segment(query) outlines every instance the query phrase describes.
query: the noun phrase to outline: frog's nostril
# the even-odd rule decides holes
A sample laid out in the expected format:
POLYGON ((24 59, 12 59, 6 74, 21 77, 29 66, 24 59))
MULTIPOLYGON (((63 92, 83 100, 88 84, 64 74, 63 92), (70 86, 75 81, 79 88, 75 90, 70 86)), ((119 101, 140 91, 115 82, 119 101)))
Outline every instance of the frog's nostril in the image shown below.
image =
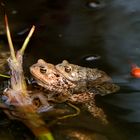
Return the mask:
POLYGON ((36 66, 37 65, 32 65, 32 68, 35 68, 36 66))
POLYGON ((57 77, 60 77, 60 75, 58 74, 53 74, 57 77))

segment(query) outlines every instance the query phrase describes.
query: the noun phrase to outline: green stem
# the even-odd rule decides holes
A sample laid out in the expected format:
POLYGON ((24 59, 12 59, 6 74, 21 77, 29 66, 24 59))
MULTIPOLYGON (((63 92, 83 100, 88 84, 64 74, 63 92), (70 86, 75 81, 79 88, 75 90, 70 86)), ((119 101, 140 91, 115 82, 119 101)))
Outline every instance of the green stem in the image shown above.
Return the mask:
POLYGON ((9 27, 7 15, 5 13, 5 17, 6 31, 8 41, 11 54, 12 59, 16 62, 17 60, 15 54, 14 47, 12 41, 9 27))
POLYGON ((0 77, 9 78, 10 78, 10 76, 2 74, 0 74, 0 77))
POLYGON ((20 53, 23 54, 24 54, 24 52, 28 44, 28 42, 29 42, 32 35, 35 29, 35 28, 34 24, 31 29, 24 42, 20 50, 20 53))
POLYGON ((47 133, 43 134, 42 133, 39 137, 38 135, 38 140, 54 140, 54 139, 51 133, 47 133))
POLYGON ((76 110, 76 113, 70 114, 63 116, 59 117, 58 116, 56 120, 54 120, 47 125, 50 126, 57 122, 59 120, 67 119, 68 118, 78 116, 80 113, 81 112, 79 108, 74 105, 70 103, 67 103, 69 106, 76 110))
POLYGON ((60 117, 56 118, 59 119, 66 119, 66 118, 78 116, 80 113, 80 109, 74 105, 70 103, 67 103, 68 105, 76 110, 76 113, 67 115, 60 117))

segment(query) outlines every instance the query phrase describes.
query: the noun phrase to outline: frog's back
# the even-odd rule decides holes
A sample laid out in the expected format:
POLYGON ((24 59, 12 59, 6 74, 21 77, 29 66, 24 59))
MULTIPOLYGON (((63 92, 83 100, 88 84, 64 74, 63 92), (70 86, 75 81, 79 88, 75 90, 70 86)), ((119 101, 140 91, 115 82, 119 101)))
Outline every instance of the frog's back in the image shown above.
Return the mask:
POLYGON ((56 65, 56 69, 61 73, 69 80, 74 82, 83 81, 83 80, 88 81, 96 80, 98 78, 102 77, 104 73, 95 68, 90 68, 84 67, 69 63, 67 60, 65 60, 61 63, 56 65))
POLYGON ((105 96, 105 95, 117 92, 120 88, 119 86, 113 83, 109 82, 102 82, 104 83, 95 84, 91 86, 86 90, 88 91, 89 89, 89 93, 90 92, 101 95, 101 96, 105 96))

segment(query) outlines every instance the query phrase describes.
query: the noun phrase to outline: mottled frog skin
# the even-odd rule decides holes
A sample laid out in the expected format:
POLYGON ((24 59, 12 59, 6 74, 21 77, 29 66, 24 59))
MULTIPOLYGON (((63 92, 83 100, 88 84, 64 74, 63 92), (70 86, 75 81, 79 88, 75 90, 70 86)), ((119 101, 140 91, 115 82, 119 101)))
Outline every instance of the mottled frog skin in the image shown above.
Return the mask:
POLYGON ((104 121, 106 120, 106 116, 100 108, 96 107, 94 98, 96 94, 104 95, 108 94, 113 93, 119 90, 119 86, 115 84, 113 84, 111 79, 106 73, 102 71, 97 69, 91 68, 82 67, 77 65, 71 64, 67 61, 65 60, 60 64, 55 65, 48 63, 41 59, 39 59, 37 63, 32 65, 30 68, 30 71, 33 76, 36 80, 38 84, 48 90, 48 97, 50 97, 59 102, 69 101, 70 102, 77 104, 81 104, 87 108, 87 109, 93 116, 101 118, 103 122, 104 121))
POLYGON ((57 70, 64 76, 69 80, 76 84, 77 86, 76 85, 77 90, 81 90, 79 89, 83 88, 87 91, 91 91, 91 92, 97 93, 103 96, 104 95, 116 92, 119 88, 117 85, 112 83, 112 79, 103 71, 93 68, 88 68, 80 66, 74 64, 70 64, 67 60, 64 60, 61 64, 57 64, 56 67, 57 70), (95 91, 96 89, 96 92, 95 91))
POLYGON ((56 69, 61 73, 68 79, 71 81, 76 82, 78 82, 83 80, 84 81, 93 81, 101 77, 102 77, 102 82, 103 80, 105 81, 109 81, 112 79, 106 75, 106 73, 97 69, 88 68, 80 66, 74 64, 70 64, 67 60, 63 60, 62 63, 56 65, 56 69))
POLYGON ((57 98, 56 100, 60 101, 60 102, 65 100, 69 97, 71 92, 73 91, 76 86, 77 85, 73 83, 67 79, 60 73, 58 71, 55 67, 55 65, 48 63, 41 59, 39 59, 38 62, 30 67, 30 71, 33 76, 36 80, 38 84, 46 89, 52 95, 48 97, 52 97, 51 99, 56 97, 57 98))

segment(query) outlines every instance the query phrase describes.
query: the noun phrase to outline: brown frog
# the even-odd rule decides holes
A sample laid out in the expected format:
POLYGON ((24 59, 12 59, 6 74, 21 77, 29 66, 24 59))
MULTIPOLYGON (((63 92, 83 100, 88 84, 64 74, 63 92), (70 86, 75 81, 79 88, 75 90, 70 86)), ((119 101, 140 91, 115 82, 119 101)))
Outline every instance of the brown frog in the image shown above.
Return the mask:
POLYGON ((82 88, 83 90, 83 88, 89 91, 90 91, 94 90, 94 94, 95 92, 96 89, 96 93, 97 93, 103 96, 104 95, 116 92, 119 88, 117 85, 112 83, 112 79, 103 71, 99 70, 95 68, 90 68, 79 66, 74 64, 70 64, 67 60, 63 60, 63 62, 59 64, 56 65, 56 69, 69 80, 76 84, 77 85, 76 87, 78 91, 82 88))
POLYGON ((86 107, 91 114, 96 117, 98 117, 102 119, 102 121, 106 122, 106 116, 102 110, 95 105, 95 98, 94 98, 96 94, 104 95, 115 92, 120 89, 118 85, 113 84, 111 79, 106 73, 102 71, 97 69, 91 68, 82 67, 77 65, 71 64, 69 62, 65 60, 60 64, 55 65, 48 63, 41 59, 39 59, 37 63, 32 65, 30 68, 30 71, 33 76, 36 80, 39 85, 43 87, 49 91, 47 95, 49 100, 51 98, 52 99, 59 102, 61 102, 68 101, 77 104, 81 104, 86 107))
POLYGON ((46 89, 50 94, 49 93, 49 98, 54 99, 56 96, 56 100, 61 102, 68 99, 71 94, 71 92, 75 89, 76 85, 77 84, 72 83, 71 81, 67 79, 56 69, 55 65, 48 63, 41 59, 39 59, 38 62, 30 67, 30 71, 33 76, 36 80, 38 84, 46 89))

